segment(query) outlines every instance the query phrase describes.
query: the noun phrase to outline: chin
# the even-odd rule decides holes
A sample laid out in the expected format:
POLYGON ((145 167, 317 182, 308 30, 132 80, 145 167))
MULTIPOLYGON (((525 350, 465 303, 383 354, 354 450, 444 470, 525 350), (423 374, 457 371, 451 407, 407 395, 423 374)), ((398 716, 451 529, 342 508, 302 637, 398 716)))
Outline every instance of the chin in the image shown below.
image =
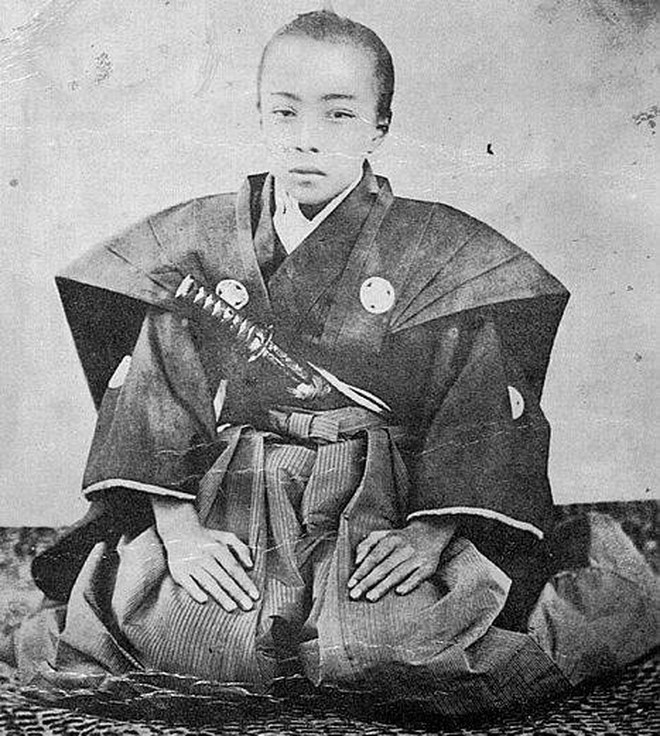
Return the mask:
POLYGON ((321 204, 321 202, 326 202, 332 198, 333 194, 326 194, 326 192, 320 189, 313 189, 310 187, 306 187, 297 185, 293 185, 287 188, 290 195, 301 204, 321 204))
POLYGON ((289 192, 299 203, 307 205, 316 205, 326 202, 330 200, 339 193, 334 191, 331 187, 321 186, 315 186, 311 183, 307 183, 291 182, 287 187, 289 192))
POLYGON ((334 194, 319 193, 301 192, 296 190, 291 192, 292 196, 302 205, 315 205, 324 204, 334 198, 334 194))

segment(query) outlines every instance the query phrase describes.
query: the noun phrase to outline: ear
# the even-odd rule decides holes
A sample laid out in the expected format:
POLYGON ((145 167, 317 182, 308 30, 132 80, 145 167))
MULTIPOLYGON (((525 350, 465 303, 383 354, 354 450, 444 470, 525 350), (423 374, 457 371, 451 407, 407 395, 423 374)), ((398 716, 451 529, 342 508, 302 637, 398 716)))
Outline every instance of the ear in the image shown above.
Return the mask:
POLYGON ((380 119, 377 124, 369 146, 368 153, 370 154, 379 148, 389 131, 390 120, 380 119))

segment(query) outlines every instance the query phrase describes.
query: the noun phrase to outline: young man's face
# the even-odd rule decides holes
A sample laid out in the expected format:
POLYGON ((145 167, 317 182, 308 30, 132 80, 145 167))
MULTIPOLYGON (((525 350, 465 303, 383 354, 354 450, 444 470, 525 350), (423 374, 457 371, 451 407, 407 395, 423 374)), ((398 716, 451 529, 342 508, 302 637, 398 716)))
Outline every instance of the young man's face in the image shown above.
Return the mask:
POLYGON ((270 155, 270 170, 289 193, 303 204, 315 205, 328 201, 345 189, 359 176, 364 158, 378 146, 385 134, 377 125, 377 90, 372 57, 368 51, 346 44, 337 44, 304 38, 284 37, 276 41, 268 51, 261 77, 260 100, 262 130, 270 155))

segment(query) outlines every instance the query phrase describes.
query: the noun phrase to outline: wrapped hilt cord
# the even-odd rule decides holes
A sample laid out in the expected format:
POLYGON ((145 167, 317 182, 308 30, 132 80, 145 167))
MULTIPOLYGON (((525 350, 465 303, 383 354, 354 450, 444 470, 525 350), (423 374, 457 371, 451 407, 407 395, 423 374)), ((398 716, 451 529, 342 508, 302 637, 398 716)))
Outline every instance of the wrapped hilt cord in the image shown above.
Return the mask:
POLYGON ((295 384, 289 390, 295 397, 303 400, 327 396, 334 389, 358 405, 376 413, 382 414, 390 411, 388 405, 378 397, 361 388, 345 383, 328 371, 309 362, 297 360, 291 356, 274 341, 272 328, 261 325, 240 314, 238 310, 218 295, 201 285, 190 275, 186 275, 179 284, 174 297, 183 300, 198 307, 211 317, 217 320, 246 352, 248 363, 260 360, 267 362, 295 384))

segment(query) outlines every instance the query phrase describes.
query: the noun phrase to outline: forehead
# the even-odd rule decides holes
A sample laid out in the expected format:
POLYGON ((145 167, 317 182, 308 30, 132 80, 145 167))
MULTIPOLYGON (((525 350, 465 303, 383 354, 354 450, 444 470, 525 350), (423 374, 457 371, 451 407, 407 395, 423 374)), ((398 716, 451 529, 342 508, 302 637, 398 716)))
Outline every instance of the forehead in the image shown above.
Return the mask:
POLYGON ((319 97, 329 94, 344 94, 353 96, 362 101, 372 102, 377 95, 373 54, 367 49, 350 43, 319 41, 309 38, 283 37, 275 40, 267 51, 261 77, 261 96, 279 92, 293 93, 302 98, 319 97))

